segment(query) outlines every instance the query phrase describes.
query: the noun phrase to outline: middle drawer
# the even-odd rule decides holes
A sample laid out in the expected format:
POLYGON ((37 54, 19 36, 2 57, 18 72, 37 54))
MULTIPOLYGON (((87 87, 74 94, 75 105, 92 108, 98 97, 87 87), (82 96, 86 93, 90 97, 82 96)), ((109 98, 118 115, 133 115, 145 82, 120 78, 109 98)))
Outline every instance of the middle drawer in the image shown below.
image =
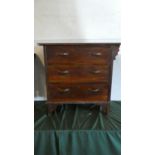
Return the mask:
POLYGON ((108 65, 73 65, 62 65, 54 64, 56 65, 51 65, 47 66, 48 73, 47 78, 48 83, 60 82, 71 83, 92 82, 103 82, 101 81, 107 82, 109 77, 109 72, 108 65))

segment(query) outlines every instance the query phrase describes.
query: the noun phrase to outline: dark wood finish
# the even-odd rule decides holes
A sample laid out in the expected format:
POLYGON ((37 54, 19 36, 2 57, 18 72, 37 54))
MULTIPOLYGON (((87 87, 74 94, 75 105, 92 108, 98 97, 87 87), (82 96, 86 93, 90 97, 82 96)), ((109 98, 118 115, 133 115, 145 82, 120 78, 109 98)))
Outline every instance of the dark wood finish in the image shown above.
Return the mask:
POLYGON ((72 103, 76 102, 78 103, 87 102, 87 103, 91 101, 92 102, 97 102, 108 101, 108 84, 106 83, 87 83, 79 84, 81 83, 73 84, 60 83, 58 84, 52 84, 48 85, 48 98, 51 103, 54 102, 59 103, 68 102, 72 102, 72 103))
POLYGON ((71 46, 73 45, 67 46, 50 46, 50 44, 46 50, 47 57, 47 61, 48 65, 53 64, 88 64, 108 64, 110 59, 109 51, 110 47, 100 47, 92 46, 91 48, 86 46, 71 46))
MULTIPOLYGON (((69 43, 65 44, 58 43, 52 44, 49 43, 45 44, 39 44, 44 46, 44 53, 46 73, 47 95, 48 105, 55 105, 67 103, 72 103, 70 104, 79 103, 93 103, 100 104, 103 112, 107 114, 109 108, 108 103, 110 100, 111 91, 112 73, 113 61, 118 52, 120 44, 116 43, 109 43, 105 44, 97 43, 88 43, 84 44, 76 43, 69 43)), ((48 108, 51 109, 53 108, 48 108)))
POLYGON ((48 106, 48 115, 52 112, 54 112, 57 108, 58 105, 56 104, 48 104, 47 108, 48 106))
POLYGON ((108 71, 109 65, 86 65, 78 65, 80 64, 72 65, 59 65, 61 64, 55 65, 55 64, 53 65, 49 65, 47 66, 48 72, 48 83, 54 83, 58 82, 73 83, 90 82, 104 82, 102 81, 108 82, 109 74, 109 69, 108 71))

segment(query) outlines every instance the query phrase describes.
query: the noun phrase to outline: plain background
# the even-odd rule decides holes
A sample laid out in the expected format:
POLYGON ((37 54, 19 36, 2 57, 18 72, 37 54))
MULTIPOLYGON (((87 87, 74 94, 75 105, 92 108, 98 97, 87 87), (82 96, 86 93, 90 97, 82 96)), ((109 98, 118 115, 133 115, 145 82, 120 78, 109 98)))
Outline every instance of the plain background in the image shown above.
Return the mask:
MULTIPOLYGON (((3 1, 0 6, 0 17, 1 21, 0 34, 1 43, 0 56, 0 68, 1 72, 0 79, 0 92, 1 96, 0 105, 1 105, 0 112, 0 120, 1 124, 0 129, 0 154, 5 155, 15 154, 18 155, 34 155, 34 138, 33 140, 34 132, 33 112, 34 92, 33 74, 34 56, 34 29, 33 25, 34 21, 34 6, 32 0, 23 1, 19 0, 15 0, 13 1, 3 1)), ((123 0, 121 6, 122 9, 121 14, 121 35, 122 63, 121 83, 122 85, 122 130, 122 155, 138 155, 155 154, 154 144, 155 134, 155 122, 154 124, 155 114, 154 110, 155 108, 154 93, 155 83, 155 75, 154 71, 155 65, 155 47, 154 43, 155 29, 154 14, 155 16, 154 1, 148 0, 140 1, 142 0, 123 0)))
POLYGON ((120 14, 121 8, 120 0, 64 0, 34 0, 34 25, 35 27, 34 32, 34 36, 35 42, 40 41, 68 41, 78 41, 76 40, 83 41, 101 41, 105 40, 114 41, 120 41, 121 30, 120 25, 121 17, 120 19, 121 13, 120 14))

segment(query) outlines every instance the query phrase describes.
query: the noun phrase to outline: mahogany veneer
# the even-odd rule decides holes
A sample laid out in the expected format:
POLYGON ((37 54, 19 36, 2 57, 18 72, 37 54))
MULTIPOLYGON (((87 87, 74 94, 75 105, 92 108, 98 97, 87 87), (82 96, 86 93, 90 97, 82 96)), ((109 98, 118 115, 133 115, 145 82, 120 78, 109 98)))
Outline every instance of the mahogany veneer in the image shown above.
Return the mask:
MULTIPOLYGON (((119 43, 83 43, 79 44, 79 43, 74 44, 70 43, 65 44, 63 43, 52 44, 48 43, 42 43, 44 50, 44 54, 46 73, 47 97, 47 103, 50 105, 55 105, 67 103, 75 104, 76 103, 91 103, 100 104, 106 114, 108 113, 108 102, 110 101, 112 74, 113 61, 119 49, 119 43)), ((54 109, 50 107, 49 109, 54 109)))

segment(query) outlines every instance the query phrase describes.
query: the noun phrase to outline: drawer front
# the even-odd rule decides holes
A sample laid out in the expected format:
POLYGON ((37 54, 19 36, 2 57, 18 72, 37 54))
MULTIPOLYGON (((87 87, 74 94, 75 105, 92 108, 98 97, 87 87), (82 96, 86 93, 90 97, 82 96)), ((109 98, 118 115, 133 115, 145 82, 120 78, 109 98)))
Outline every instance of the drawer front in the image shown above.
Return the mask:
POLYGON ((111 56, 110 47, 99 47, 91 46, 93 47, 81 46, 47 46, 46 49, 46 54, 47 64, 53 64, 58 63, 58 64, 81 63, 85 63, 102 64, 108 64, 110 61, 111 56))
POLYGON ((49 83, 62 82, 69 83, 73 83, 90 82, 103 82, 103 81, 107 82, 109 77, 109 66, 107 65, 49 65, 51 66, 47 66, 47 71, 48 75, 47 78, 49 83))
POLYGON ((89 103, 96 101, 108 101, 108 84, 106 83, 87 83, 83 84, 52 84, 48 86, 48 101, 51 102, 87 102, 91 102, 89 103))

